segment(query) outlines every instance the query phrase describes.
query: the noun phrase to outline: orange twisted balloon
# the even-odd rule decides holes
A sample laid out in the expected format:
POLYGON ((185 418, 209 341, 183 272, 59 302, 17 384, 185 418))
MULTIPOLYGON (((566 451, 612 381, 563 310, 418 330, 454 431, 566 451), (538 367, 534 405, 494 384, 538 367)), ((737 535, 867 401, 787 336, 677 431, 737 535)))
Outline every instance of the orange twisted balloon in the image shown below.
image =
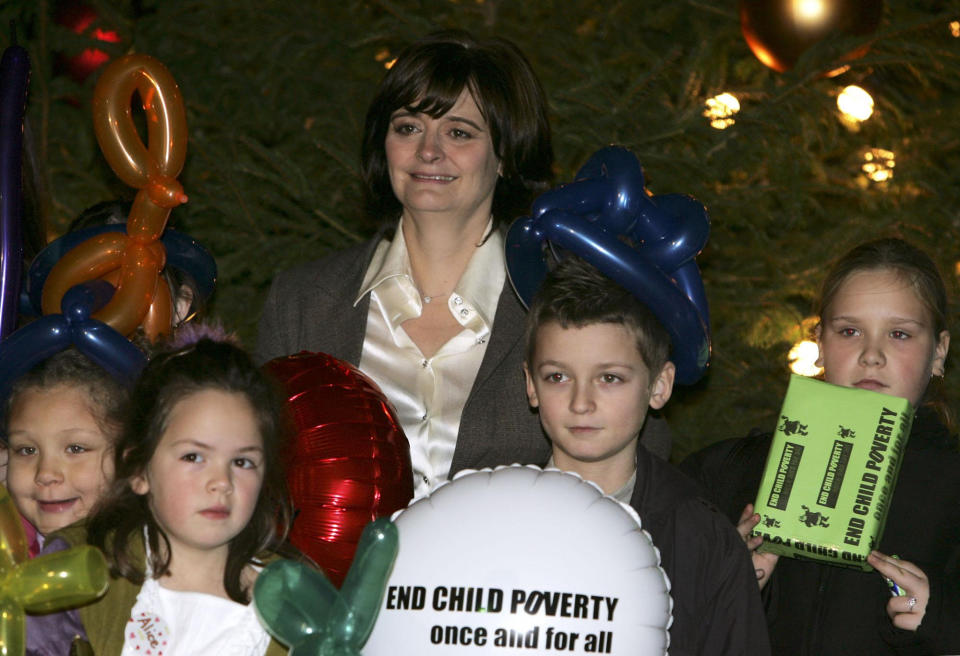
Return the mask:
POLYGON ((187 141, 185 110, 176 82, 163 64, 148 55, 130 54, 115 60, 101 75, 94 92, 94 128, 101 150, 114 172, 128 185, 138 189, 126 226, 126 233, 108 233, 91 238, 65 254, 52 269, 43 288, 42 307, 44 314, 59 313, 62 296, 73 286, 95 278, 106 278, 115 284, 116 290, 109 303, 93 316, 125 335, 130 335, 141 323, 150 339, 170 331, 172 304, 168 287, 160 277, 165 261, 165 250, 160 240, 172 208, 188 200, 177 178, 184 164, 187 141), (131 104, 134 91, 139 94, 146 117, 148 145, 144 145, 133 122, 131 104))

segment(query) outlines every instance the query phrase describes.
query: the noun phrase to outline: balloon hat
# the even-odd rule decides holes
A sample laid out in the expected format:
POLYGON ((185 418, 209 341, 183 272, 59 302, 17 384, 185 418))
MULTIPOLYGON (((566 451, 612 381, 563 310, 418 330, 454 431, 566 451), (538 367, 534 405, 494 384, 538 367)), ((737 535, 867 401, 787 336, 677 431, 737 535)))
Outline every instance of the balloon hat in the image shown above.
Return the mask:
POLYGON ((185 111, 179 89, 169 71, 157 59, 141 54, 130 54, 113 61, 103 72, 94 91, 94 127, 98 142, 108 163, 124 183, 139 190, 133 202, 125 232, 105 232, 79 244, 58 260, 46 277, 41 296, 42 311, 46 314, 55 313, 68 290, 76 284, 111 275, 116 275, 116 291, 105 306, 97 311, 96 317, 123 335, 130 335, 142 324, 150 340, 171 330, 172 305, 168 287, 158 278, 167 261, 166 244, 161 240, 171 209, 188 200, 177 178, 185 161, 187 139, 185 111), (148 143, 144 146, 132 117, 131 103, 134 93, 138 93, 146 116, 148 143), (152 320, 146 320, 150 314, 157 316, 152 320))
POLYGON ((125 337, 91 315, 107 303, 114 293, 113 285, 101 280, 93 280, 71 288, 62 298, 61 314, 49 314, 27 324, 0 343, 0 400, 5 399, 15 381, 37 364, 55 354, 72 346, 88 357, 115 378, 126 384, 133 384, 146 362, 146 358, 142 351, 125 337))
MULTIPOLYGON (((32 260, 23 287, 20 304, 21 312, 37 315, 42 314, 42 296, 44 285, 54 265, 78 245, 96 238, 110 240, 118 237, 112 233, 125 234, 126 226, 122 224, 110 224, 89 227, 66 233, 50 243, 32 260)), ((177 269, 190 276, 196 283, 201 298, 205 303, 213 293, 217 275, 217 268, 213 256, 198 242, 188 235, 167 227, 160 240, 166 252, 166 267, 177 269)))
POLYGON ((709 313, 703 285, 695 258, 707 241, 710 220, 704 205, 684 194, 647 195, 640 161, 626 148, 610 146, 597 151, 578 172, 575 181, 544 193, 534 203, 532 217, 521 217, 510 226, 505 243, 507 268, 511 284, 527 308, 548 271, 548 258, 561 259, 566 251, 584 259, 647 306, 668 331, 672 341, 671 358, 676 367, 676 382, 683 384, 694 384, 706 371, 710 355, 709 313))

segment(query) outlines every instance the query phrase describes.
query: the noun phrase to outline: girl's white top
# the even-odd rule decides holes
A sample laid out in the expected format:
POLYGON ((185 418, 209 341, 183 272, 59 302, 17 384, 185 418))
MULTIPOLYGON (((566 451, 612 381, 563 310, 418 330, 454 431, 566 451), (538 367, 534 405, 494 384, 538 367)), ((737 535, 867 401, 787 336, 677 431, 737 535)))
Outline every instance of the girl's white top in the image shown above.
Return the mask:
POLYGON ((170 590, 162 587, 150 572, 148 548, 146 579, 138 595, 128 620, 122 656, 162 656, 188 654, 202 654, 206 656, 264 656, 271 639, 257 618, 253 603, 244 605, 228 599, 204 593, 170 590))
POLYGON ((122 656, 160 656, 186 654, 202 654, 206 656, 261 656, 266 652, 270 639, 255 614, 253 604, 245 605, 220 597, 203 593, 168 590, 162 587, 156 579, 150 578, 145 581, 128 620, 122 656))

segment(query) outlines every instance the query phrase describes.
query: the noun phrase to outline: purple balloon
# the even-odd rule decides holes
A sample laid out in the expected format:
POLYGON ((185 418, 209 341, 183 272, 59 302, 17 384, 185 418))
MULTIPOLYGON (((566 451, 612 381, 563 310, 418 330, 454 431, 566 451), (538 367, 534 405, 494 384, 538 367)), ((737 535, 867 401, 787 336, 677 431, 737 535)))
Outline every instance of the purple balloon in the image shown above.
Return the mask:
POLYGON ((0 340, 11 333, 15 327, 19 302, 23 244, 21 234, 22 209, 21 190, 23 125, 30 65, 28 53, 24 48, 14 45, 6 49, 0 61, 0 340))
POLYGON ((641 166, 635 156, 625 148, 607 147, 594 154, 578 173, 575 181, 544 193, 534 203, 532 217, 521 217, 509 228, 505 245, 508 274, 514 289, 528 308, 547 271, 547 259, 570 252, 589 262, 609 278, 626 288, 652 311, 671 335, 671 359, 677 367, 676 382, 689 385, 701 377, 709 363, 710 347, 709 314, 705 292, 695 258, 705 244, 709 233, 709 218, 703 205, 687 195, 673 194, 649 197, 645 189, 641 166))

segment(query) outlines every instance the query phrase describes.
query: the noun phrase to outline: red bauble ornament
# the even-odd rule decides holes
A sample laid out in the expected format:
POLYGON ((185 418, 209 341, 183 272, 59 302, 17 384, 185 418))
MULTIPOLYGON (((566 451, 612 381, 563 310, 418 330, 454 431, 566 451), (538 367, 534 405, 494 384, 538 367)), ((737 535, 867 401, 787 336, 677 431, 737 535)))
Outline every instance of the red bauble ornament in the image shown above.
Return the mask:
MULTIPOLYGON (((783 72, 792 67, 803 52, 811 46, 832 33, 861 36, 869 35, 876 30, 882 17, 883 0, 740 0, 740 16, 742 33, 754 54, 762 63, 779 72, 783 72)), ((844 60, 854 59, 866 53, 865 47, 845 55, 844 60)))
POLYGON ((326 354, 305 352, 267 362, 264 369, 282 384, 296 433, 288 461, 288 482, 296 514, 290 537, 291 542, 321 566, 330 580, 339 588, 348 570, 364 527, 371 521, 406 507, 414 495, 409 445, 390 403, 374 382, 353 366, 326 354))
MULTIPOLYGON (((110 59, 110 55, 102 50, 91 45, 79 54, 71 57, 61 54, 57 56, 56 65, 58 69, 64 71, 77 82, 80 83, 110 59)), ((84 34, 99 17, 94 8, 79 0, 64 0, 58 4, 55 16, 55 22, 68 28, 77 34, 84 34)), ((93 42, 118 43, 121 39, 117 32, 97 27, 88 33, 93 42)))

